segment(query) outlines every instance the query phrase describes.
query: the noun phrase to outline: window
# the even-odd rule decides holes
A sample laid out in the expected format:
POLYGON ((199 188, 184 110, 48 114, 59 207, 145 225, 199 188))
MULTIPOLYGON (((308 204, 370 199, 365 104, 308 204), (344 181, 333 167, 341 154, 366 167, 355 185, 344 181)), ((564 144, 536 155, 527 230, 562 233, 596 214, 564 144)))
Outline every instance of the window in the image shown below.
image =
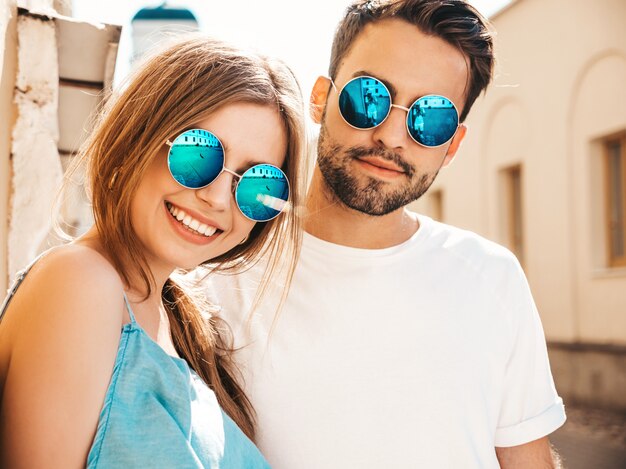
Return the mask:
POLYGON ((502 170, 503 190, 503 199, 504 205, 502 208, 505 243, 523 264, 524 246, 523 229, 524 231, 523 220, 522 191, 522 169, 520 165, 516 165, 502 170))
POLYGON ((443 194, 442 190, 436 190, 431 193, 431 205, 430 209, 431 209, 432 216, 435 220, 443 222, 443 194))
POLYGON ((626 266, 626 132, 619 135, 607 138, 604 142, 605 162, 605 175, 606 225, 609 267, 626 266))

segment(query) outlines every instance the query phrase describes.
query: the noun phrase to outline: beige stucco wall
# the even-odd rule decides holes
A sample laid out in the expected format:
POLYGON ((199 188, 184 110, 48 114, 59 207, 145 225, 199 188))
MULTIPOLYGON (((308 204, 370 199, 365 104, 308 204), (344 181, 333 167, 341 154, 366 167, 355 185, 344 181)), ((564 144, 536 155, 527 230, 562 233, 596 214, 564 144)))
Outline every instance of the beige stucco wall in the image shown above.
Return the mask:
MULTIPOLYGON (((626 128, 626 5, 623 0, 597 0, 587 2, 563 0, 518 0, 492 20, 497 32, 498 74, 488 93, 477 101, 467 121, 470 131, 455 162, 440 174, 432 189, 442 189, 444 221, 473 230, 504 245, 500 172, 506 166, 522 163, 524 266, 541 314, 547 338, 554 341, 626 344, 626 269, 610 269, 606 267, 603 226, 603 191, 598 138, 626 128)), ((429 202, 427 196, 412 207, 428 213, 429 202)))

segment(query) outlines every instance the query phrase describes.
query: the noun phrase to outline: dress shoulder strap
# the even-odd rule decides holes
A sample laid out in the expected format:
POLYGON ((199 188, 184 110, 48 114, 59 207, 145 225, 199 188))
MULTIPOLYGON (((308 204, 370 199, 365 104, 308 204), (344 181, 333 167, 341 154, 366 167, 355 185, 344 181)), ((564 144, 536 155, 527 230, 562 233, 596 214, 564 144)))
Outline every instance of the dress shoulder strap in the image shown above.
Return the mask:
POLYGON ((131 324, 136 325, 136 320, 133 312, 125 292, 123 292, 123 295, 126 307, 130 318, 131 324))
POLYGON ((34 264, 46 254, 51 250, 49 249, 40 254, 32 261, 25 267, 16 273, 14 281, 12 285, 7 292, 7 295, 2 303, 0 307, 0 322, 10 302, 18 288, 34 264))

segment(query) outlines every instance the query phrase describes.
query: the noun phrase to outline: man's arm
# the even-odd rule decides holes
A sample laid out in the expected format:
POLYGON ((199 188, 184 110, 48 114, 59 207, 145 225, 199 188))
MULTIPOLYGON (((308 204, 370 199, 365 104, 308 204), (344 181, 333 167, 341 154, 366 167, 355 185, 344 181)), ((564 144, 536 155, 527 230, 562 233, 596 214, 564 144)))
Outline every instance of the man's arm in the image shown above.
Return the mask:
POLYGON ((508 447, 496 447, 496 454, 500 465, 502 469, 563 469, 560 457, 550 443, 547 436, 528 443, 516 446, 508 447))

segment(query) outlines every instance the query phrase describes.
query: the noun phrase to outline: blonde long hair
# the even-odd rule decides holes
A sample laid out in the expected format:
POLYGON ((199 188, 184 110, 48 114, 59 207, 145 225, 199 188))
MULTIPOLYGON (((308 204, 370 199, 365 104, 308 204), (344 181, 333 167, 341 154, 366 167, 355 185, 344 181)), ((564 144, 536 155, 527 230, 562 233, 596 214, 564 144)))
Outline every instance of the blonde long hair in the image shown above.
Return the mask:
MULTIPOLYGON (((140 278, 149 297, 154 284, 140 243, 132 227, 130 213, 131 201, 146 170, 166 141, 224 105, 243 102, 274 106, 284 122, 288 140, 287 154, 283 168, 291 184, 291 206, 302 206, 305 188, 301 172, 304 168, 304 109, 299 85, 292 72, 282 62, 234 47, 218 40, 195 34, 178 40, 144 61, 121 92, 109 100, 102 110, 93 133, 81 148, 78 157, 87 164, 87 186, 92 202, 94 219, 103 246, 123 280, 130 286, 130 278, 140 278)), ((238 371, 231 360, 232 347, 215 317, 209 317, 201 310, 200 299, 170 277, 160 293, 170 318, 172 337, 177 351, 214 391, 222 408, 250 438, 254 438, 254 411, 236 378, 238 371)), ((301 240, 300 220, 294 208, 267 223, 256 223, 247 240, 230 251, 210 261, 212 270, 234 270, 251 264, 263 256, 269 259, 261 281, 259 292, 265 291, 273 274, 282 264, 287 266, 287 287, 294 271, 301 240)))

